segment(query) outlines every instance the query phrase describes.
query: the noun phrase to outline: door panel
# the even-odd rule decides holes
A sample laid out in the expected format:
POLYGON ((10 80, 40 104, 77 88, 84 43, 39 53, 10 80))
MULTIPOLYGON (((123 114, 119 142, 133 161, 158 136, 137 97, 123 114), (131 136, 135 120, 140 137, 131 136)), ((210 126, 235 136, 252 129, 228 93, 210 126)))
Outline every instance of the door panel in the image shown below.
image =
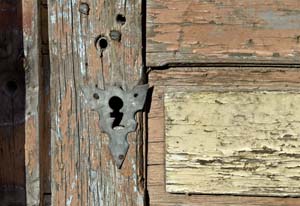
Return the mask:
POLYGON ((198 90, 182 91, 177 86, 168 88, 164 95, 166 154, 166 191, 175 193, 224 194, 263 196, 300 196, 300 165, 299 161, 300 153, 299 135, 300 121, 300 94, 296 92, 266 91, 225 91, 204 91, 198 90))
POLYGON ((299 12, 300 2, 297 0, 268 0, 264 1, 256 0, 243 0, 245 1, 233 0, 200 1, 192 0, 172 0, 168 1, 160 0, 148 0, 147 5, 147 66, 160 66, 168 64, 183 63, 264 63, 299 63, 299 54, 300 48, 299 39, 299 24, 300 16, 299 12))
MULTIPOLYGON (((195 104, 196 109, 200 112, 193 111, 189 113, 183 111, 192 108, 188 103, 188 99, 185 95, 192 93, 203 95, 202 101, 211 94, 225 94, 229 92, 242 94, 240 96, 247 95, 265 93, 285 95, 295 98, 300 84, 300 73, 297 69, 285 68, 268 68, 264 67, 256 68, 251 67, 237 68, 224 67, 224 68, 205 67, 193 68, 178 67, 164 70, 157 70, 150 72, 149 79, 150 84, 154 86, 153 91, 150 113, 148 115, 149 126, 148 143, 148 176, 147 183, 150 199, 150 205, 172 205, 176 204, 183 205, 252 205, 279 205, 283 206, 296 205, 300 204, 300 199, 296 198, 283 198, 265 197, 269 195, 285 196, 284 191, 276 191, 276 194, 266 194, 261 191, 262 187, 259 181, 257 189, 247 194, 252 196, 206 195, 201 194, 206 187, 202 182, 196 180, 200 178, 209 178, 212 172, 204 173, 199 169, 192 175, 184 171, 190 169, 191 164, 194 164, 193 159, 197 153, 205 154, 199 149, 199 145, 207 143, 204 136, 194 139, 188 140, 189 135, 197 130, 192 129, 186 134, 181 134, 182 138, 177 142, 167 135, 173 122, 175 134, 180 136, 179 126, 171 119, 167 117, 168 113, 166 107, 173 105, 182 104, 180 109, 173 109, 175 116, 178 120, 186 120, 181 116, 191 114, 197 115, 202 112, 210 112, 209 108, 203 108, 195 104), (194 186, 198 188, 198 192, 195 188, 186 188, 181 181, 179 187, 185 187, 186 190, 176 190, 169 187, 177 186, 174 178, 183 178, 193 180, 194 186), (180 100, 172 98, 166 101, 166 97, 178 93, 185 96, 180 100), (168 160, 170 153, 170 152, 179 150, 177 158, 168 160), (196 146, 197 151, 189 153, 189 149, 194 150, 196 146), (168 139, 174 143, 168 144, 168 139), (173 171, 173 177, 169 175, 173 171), (199 142, 202 137, 203 143, 199 142)), ((264 158, 270 157, 270 163, 274 162, 270 156, 274 154, 268 153, 264 154, 260 153, 256 155, 244 154, 245 158, 259 161, 264 158)), ((277 160, 280 161, 285 159, 287 163, 295 161, 292 166, 295 172, 298 170, 298 157, 279 157, 278 155, 277 160)), ((290 176, 284 165, 282 169, 278 171, 278 175, 287 178, 285 184, 290 181, 295 183, 295 180, 289 179, 290 176)), ((221 181, 222 175, 232 175, 226 168, 222 168, 218 174, 220 178, 212 179, 212 181, 221 181)), ((218 191, 212 190, 208 193, 212 194, 214 193, 225 194, 233 188, 229 186, 218 191)), ((246 186, 253 183, 254 176, 242 178, 246 186)), ((269 138, 262 138, 262 140, 256 140, 254 145, 250 144, 249 148, 255 148, 255 144, 262 144, 269 138)), ((286 102, 287 98, 279 98, 278 101, 270 101, 270 105, 278 103, 282 101, 286 102)), ((241 146, 235 146, 228 152, 243 148, 246 144, 240 143, 241 146)), ((288 188, 292 192, 299 193, 300 190, 293 188, 291 183, 288 188)), ((278 188, 278 181, 270 181, 270 186, 278 188)), ((285 147, 289 149, 289 146, 292 140, 284 140, 285 147)), ((247 115, 254 115, 259 113, 256 110, 246 112, 247 115)), ((226 108, 233 107, 223 105, 225 114, 230 116, 232 112, 226 113, 226 108)), ((201 165, 200 162, 197 168, 213 168, 206 165, 201 165)), ((267 106, 266 115, 270 110, 274 111, 276 116, 277 112, 267 106)), ((274 145, 274 139, 271 137, 269 147, 274 145)), ((207 158, 215 154, 208 151, 207 158)), ((246 195, 241 191, 234 194, 242 195, 246 195)), ((213 146, 201 149, 212 148, 211 152, 215 151, 213 146)), ((201 126, 200 122, 190 125, 201 126)), ((284 130, 290 126, 283 124, 284 130)), ((291 108, 283 107, 289 111, 293 111, 291 108)), ((290 148, 297 150, 297 145, 290 148)), ((212 109, 212 114, 218 110, 212 109)), ((251 127, 257 133, 256 127, 251 127)), ((251 175, 256 173, 250 170, 251 175)), ((268 177, 263 177, 264 180, 268 180, 268 177)), ((272 170, 267 169, 266 172, 271 172, 272 170)), ((220 101, 214 102, 219 105, 220 101)), ((222 164, 215 164, 222 167, 222 164)), ((221 154, 219 158, 224 158, 221 154)), ((228 181, 233 184, 233 180, 228 181)), ((228 141, 231 139, 223 138, 228 141)), ((297 126, 295 132, 297 135, 297 126)), ((241 106, 244 110, 246 107, 241 106)))

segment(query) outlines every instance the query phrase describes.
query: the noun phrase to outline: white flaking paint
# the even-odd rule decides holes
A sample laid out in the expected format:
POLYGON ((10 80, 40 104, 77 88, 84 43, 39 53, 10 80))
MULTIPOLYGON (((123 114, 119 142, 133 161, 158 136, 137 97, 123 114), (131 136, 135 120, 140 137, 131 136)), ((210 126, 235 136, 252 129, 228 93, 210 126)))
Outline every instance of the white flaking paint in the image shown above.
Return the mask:
POLYGON ((166 188, 168 192, 212 194, 229 194, 279 196, 300 196, 300 93, 265 92, 171 92, 165 94, 166 150, 166 188))
POLYGON ((67 206, 70 206, 72 202, 73 196, 71 195, 68 199, 66 203, 67 206))

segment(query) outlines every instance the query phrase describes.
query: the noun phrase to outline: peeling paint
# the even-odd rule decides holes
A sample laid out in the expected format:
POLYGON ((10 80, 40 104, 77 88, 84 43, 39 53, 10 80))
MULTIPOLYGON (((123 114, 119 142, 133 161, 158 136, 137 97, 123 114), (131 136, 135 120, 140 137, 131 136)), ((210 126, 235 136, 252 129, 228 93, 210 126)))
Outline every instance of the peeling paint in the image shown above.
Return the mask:
POLYGON ((300 155, 300 136, 299 130, 300 126, 300 94, 295 92, 263 92, 169 92, 165 94, 165 103, 166 115, 165 119, 166 129, 166 187, 168 192, 212 194, 227 194, 273 196, 300 196, 300 164, 298 159, 300 155))
POLYGON ((256 0, 248 1, 230 0, 202 1, 188 0, 184 1, 172 0, 167 1, 161 0, 148 0, 147 5, 147 66, 159 66, 168 64, 183 63, 247 63, 300 63, 299 53, 300 48, 295 39, 299 34, 299 23, 300 17, 298 1, 293 0, 279 1, 275 0, 265 1, 256 0), (229 53, 230 50, 236 50, 234 54, 229 53), (251 49, 251 53, 244 50, 251 49), (281 55, 272 55, 276 53, 281 55))
POLYGON ((266 22, 266 26, 265 24, 264 28, 272 29, 289 30, 291 30, 300 29, 300 23, 299 25, 300 19, 300 13, 292 13, 294 12, 284 14, 270 10, 271 11, 267 11, 261 12, 257 15, 261 18, 266 22))
POLYGON ((71 195, 68 199, 66 203, 67 206, 70 206, 72 202, 73 196, 71 195))

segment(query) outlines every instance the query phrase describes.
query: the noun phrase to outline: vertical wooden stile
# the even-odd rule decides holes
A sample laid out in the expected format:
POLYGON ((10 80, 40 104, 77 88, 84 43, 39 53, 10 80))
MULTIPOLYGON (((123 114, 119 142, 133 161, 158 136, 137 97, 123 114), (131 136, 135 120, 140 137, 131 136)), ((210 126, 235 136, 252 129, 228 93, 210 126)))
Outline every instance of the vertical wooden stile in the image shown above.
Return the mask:
POLYGON ((25 72, 26 91, 25 130, 25 156, 26 178, 26 200, 28 206, 32 206, 39 205, 40 201, 40 160, 39 156, 40 130, 41 129, 40 122, 40 108, 41 92, 40 88, 41 84, 40 69, 40 54, 39 20, 39 1, 35 0, 22 0, 23 12, 23 29, 24 51, 24 56, 23 60, 25 72))
POLYGON ((74 0, 54 1, 48 0, 49 14, 49 38, 51 69, 51 132, 52 162, 52 205, 87 205, 91 206, 108 205, 144 205, 143 182, 143 174, 141 174, 143 162, 139 160, 143 135, 142 128, 142 117, 138 114, 139 124, 137 131, 128 136, 130 147, 121 170, 117 168, 108 148, 108 136, 101 131, 99 124, 99 117, 97 113, 89 109, 84 98, 82 87, 97 87, 104 90, 106 86, 120 85, 123 89, 130 89, 139 82, 142 69, 141 1, 103 0, 88 0, 84 1, 74 0))

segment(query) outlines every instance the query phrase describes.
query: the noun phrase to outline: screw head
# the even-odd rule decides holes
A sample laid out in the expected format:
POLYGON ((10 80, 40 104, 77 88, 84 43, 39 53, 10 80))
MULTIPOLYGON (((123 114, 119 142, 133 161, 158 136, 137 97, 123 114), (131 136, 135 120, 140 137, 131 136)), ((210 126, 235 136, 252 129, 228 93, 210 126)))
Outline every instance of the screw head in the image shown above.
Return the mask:
POLYGON ((125 158, 124 155, 119 155, 119 159, 122 160, 125 158))
POLYGON ((84 2, 80 3, 79 8, 79 12, 85 15, 89 15, 89 11, 90 9, 88 4, 86 3, 82 3, 84 2))
POLYGON ((94 99, 98 100, 100 98, 98 94, 96 93, 93 94, 94 99))

